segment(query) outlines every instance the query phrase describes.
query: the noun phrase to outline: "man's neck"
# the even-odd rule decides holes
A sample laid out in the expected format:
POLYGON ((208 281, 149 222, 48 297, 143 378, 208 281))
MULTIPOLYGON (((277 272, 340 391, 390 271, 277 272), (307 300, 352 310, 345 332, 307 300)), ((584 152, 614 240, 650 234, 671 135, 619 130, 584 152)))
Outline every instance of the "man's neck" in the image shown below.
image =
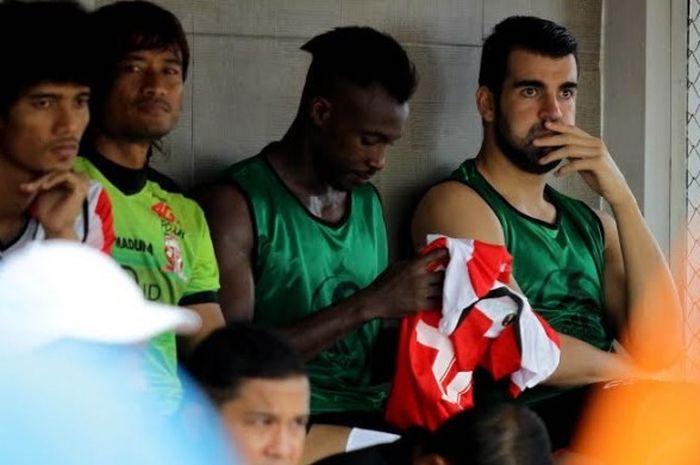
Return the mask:
POLYGON ((300 123, 297 119, 290 129, 280 142, 271 146, 264 155, 287 188, 292 192, 311 214, 327 222, 336 223, 342 220, 346 214, 348 193, 334 187, 328 183, 313 156, 312 147, 300 123))
POLYGON ((310 196, 322 196, 336 191, 325 179, 316 163, 312 154, 312 150, 307 137, 303 133, 300 122, 296 121, 280 142, 276 144, 266 157, 288 187, 297 193, 310 196))
POLYGON ((127 168, 134 169, 140 169, 144 168, 147 162, 148 153, 151 143, 146 141, 140 142, 127 141, 113 138, 100 132, 96 132, 93 139, 95 149, 103 156, 114 163, 127 168))
POLYGON ((553 207, 544 197, 544 192, 546 184, 546 175, 541 175, 525 172, 513 164, 500 150, 495 143, 485 140, 476 158, 476 167, 481 174, 511 205, 521 212, 533 217, 548 221, 552 219, 553 207))

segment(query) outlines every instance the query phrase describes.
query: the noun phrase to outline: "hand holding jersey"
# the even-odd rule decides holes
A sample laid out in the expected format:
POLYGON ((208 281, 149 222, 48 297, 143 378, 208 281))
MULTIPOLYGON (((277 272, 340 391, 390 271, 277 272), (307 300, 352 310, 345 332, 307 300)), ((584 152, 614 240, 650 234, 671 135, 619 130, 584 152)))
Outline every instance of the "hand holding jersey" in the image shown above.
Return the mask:
POLYGON ((428 265, 433 262, 440 261, 447 257, 447 252, 443 249, 437 249, 417 259, 400 261, 389 266, 367 289, 367 298, 373 302, 366 306, 371 313, 371 318, 401 318, 421 310, 429 308, 438 308, 441 302, 444 277, 444 271, 431 271, 428 265))

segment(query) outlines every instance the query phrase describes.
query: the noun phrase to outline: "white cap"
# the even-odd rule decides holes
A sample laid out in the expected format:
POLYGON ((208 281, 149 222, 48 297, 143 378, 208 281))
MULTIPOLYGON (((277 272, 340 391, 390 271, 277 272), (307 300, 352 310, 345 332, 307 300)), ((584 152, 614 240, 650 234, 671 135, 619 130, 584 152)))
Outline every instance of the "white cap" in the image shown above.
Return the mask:
POLYGON ((194 312, 183 308, 147 301, 138 286, 128 274, 108 256, 92 248, 75 242, 59 240, 47 240, 34 242, 0 261, 0 344, 9 345, 10 350, 31 350, 62 339, 72 339, 111 344, 127 344, 141 342, 170 330, 185 333, 195 332, 202 325, 199 316, 194 312))

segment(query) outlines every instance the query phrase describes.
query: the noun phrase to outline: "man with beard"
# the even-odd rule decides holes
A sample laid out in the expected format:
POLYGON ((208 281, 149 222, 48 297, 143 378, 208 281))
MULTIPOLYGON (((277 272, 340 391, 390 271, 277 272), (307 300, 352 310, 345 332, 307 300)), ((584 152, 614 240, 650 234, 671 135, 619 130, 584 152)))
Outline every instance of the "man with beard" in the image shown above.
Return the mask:
MULTIPOLYGON (((112 199, 116 239, 112 255, 135 279, 149 300, 188 307, 198 313, 203 322, 200 332, 183 342, 185 352, 215 328, 224 324, 217 298, 218 270, 205 217, 198 204, 180 194, 174 183, 147 165, 158 140, 173 130, 181 112, 183 88, 188 66, 189 50, 182 26, 173 14, 149 2, 129 1, 104 6, 92 13, 90 39, 94 44, 93 64, 95 71, 91 106, 92 120, 75 169, 102 183, 112 199)), ((148 356, 150 385, 162 395, 164 413, 171 413, 179 407, 182 391, 177 374, 177 356, 175 334, 168 332, 152 340, 148 356)))
MULTIPOLYGON (((577 43, 568 30, 554 23, 534 17, 510 17, 498 24, 484 43, 476 101, 484 126, 483 143, 475 159, 466 160, 452 175, 451 179, 432 188, 422 199, 413 217, 412 232, 415 246, 423 246, 427 233, 438 233, 504 245, 513 257, 513 287, 520 289, 537 312, 560 334, 562 355, 558 369, 545 385, 526 392, 521 398, 532 405, 547 421, 554 446, 565 445, 576 417, 575 404, 581 403, 585 390, 567 388, 616 379, 644 377, 640 369, 657 369, 673 362, 681 352, 681 312, 669 270, 625 180, 602 141, 575 126, 578 68, 577 43), (546 183, 546 174, 553 170, 556 177, 578 172, 592 189, 609 203, 613 215, 587 207, 584 203, 561 194, 546 183), (661 305, 655 305, 643 294, 654 287, 669 298, 661 305), (624 355, 611 349, 616 338, 630 354, 624 355)), ((499 390, 479 388, 477 383, 475 395, 499 390)))

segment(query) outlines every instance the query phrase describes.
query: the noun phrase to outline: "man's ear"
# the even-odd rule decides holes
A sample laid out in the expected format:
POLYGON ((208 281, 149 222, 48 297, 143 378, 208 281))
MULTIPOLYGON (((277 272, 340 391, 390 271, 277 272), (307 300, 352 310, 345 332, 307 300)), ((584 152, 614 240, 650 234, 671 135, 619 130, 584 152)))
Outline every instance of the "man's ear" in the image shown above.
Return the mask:
POLYGON ((433 453, 431 454, 421 455, 417 457, 414 461, 414 465, 451 465, 445 458, 438 454, 433 453))
POLYGON ((322 128, 326 128, 330 119, 332 108, 332 103, 324 97, 318 96, 312 99, 309 105, 309 117, 313 124, 322 128))
POLYGON ((491 123, 495 120, 497 101, 496 103, 496 98, 492 91, 487 86, 480 86, 476 92, 476 102, 477 108, 484 122, 491 123))

